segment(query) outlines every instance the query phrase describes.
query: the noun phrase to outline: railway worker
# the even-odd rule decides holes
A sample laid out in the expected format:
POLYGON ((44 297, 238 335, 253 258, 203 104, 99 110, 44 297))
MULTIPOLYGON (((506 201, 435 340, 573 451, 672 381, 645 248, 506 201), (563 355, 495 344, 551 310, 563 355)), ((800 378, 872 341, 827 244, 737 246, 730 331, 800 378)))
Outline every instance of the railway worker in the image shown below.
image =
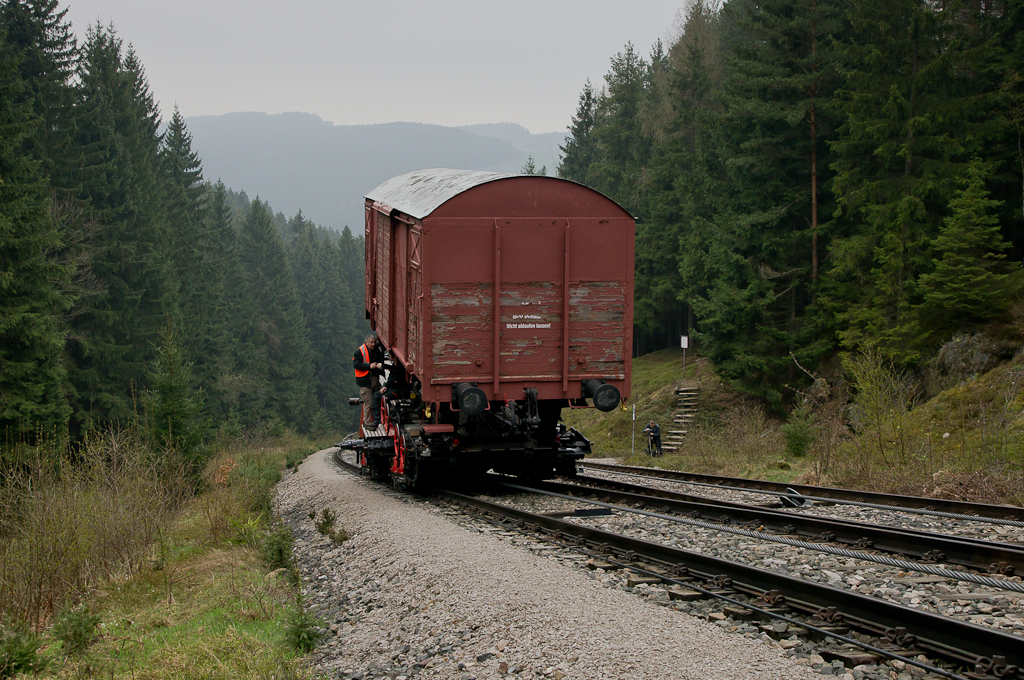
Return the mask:
POLYGON ((661 442, 661 435, 660 428, 656 422, 652 420, 650 420, 644 432, 648 434, 649 440, 649 452, 652 457, 662 455, 661 442))
POLYGON ((379 424, 379 412, 373 413, 373 396, 380 388, 378 376, 383 375, 383 351, 377 342, 376 334, 371 333, 366 338, 364 342, 355 352, 353 358, 353 363, 356 382, 359 388, 362 405, 362 424, 365 429, 375 429, 379 424))

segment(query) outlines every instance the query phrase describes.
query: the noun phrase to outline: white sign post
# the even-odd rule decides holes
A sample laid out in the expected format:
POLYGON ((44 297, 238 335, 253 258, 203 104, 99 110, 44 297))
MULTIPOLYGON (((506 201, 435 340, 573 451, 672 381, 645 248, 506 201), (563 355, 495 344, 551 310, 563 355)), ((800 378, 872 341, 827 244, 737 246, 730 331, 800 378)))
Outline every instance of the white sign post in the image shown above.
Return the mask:
POLYGON ((635 454, 635 432, 636 410, 636 406, 634 403, 632 406, 632 427, 631 450, 631 456, 635 454))
POLYGON ((688 347, 688 336, 684 335, 681 338, 681 347, 683 351, 683 376, 685 380, 686 362, 686 350, 688 347))

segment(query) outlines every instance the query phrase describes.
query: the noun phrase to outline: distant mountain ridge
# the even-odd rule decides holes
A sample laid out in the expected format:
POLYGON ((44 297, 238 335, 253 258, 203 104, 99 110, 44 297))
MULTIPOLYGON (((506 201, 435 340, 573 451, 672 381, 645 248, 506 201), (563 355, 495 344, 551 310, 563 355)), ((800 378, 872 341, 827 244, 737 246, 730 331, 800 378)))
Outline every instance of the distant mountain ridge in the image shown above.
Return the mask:
POLYGON ((289 216, 301 209, 306 217, 322 225, 340 231, 346 224, 355 234, 361 233, 363 218, 362 196, 388 178, 416 169, 438 167, 517 173, 531 154, 538 169, 545 165, 549 174, 555 174, 559 149, 566 135, 559 133, 531 134, 526 128, 512 123, 474 125, 459 128, 405 122, 340 127, 309 113, 270 114, 250 112, 186 118, 185 122, 193 137, 193 148, 203 160, 205 178, 212 181, 222 180, 226 186, 266 201, 289 216))

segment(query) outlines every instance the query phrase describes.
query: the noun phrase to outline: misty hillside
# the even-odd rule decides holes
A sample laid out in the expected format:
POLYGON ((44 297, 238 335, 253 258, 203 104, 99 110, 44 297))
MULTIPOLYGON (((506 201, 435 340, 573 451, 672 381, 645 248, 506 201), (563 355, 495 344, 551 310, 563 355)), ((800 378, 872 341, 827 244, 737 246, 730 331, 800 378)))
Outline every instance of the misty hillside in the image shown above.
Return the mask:
POLYGON ((517 173, 532 153, 538 168, 546 164, 549 174, 554 174, 559 144, 565 142, 563 133, 531 134, 522 126, 506 123, 455 128, 415 123, 390 123, 374 125, 338 126, 306 113, 267 114, 251 112, 186 118, 186 124, 193 137, 193 148, 203 160, 205 178, 211 181, 221 180, 229 187, 270 202, 277 209, 290 216, 301 208, 305 216, 317 223, 340 230, 347 225, 357 233, 361 232, 363 217, 362 196, 390 177, 419 168, 442 167, 517 173))
MULTIPOLYGON (((527 129, 520 125, 512 123, 496 123, 494 124, 478 124, 459 128, 479 135, 496 138, 511 144, 525 157, 532 155, 538 170, 545 165, 547 169, 547 174, 555 176, 560 152, 559 146, 565 143, 567 132, 553 132, 537 134, 531 134, 527 129)), ((507 170, 509 172, 517 172, 523 167, 522 163, 507 170)))

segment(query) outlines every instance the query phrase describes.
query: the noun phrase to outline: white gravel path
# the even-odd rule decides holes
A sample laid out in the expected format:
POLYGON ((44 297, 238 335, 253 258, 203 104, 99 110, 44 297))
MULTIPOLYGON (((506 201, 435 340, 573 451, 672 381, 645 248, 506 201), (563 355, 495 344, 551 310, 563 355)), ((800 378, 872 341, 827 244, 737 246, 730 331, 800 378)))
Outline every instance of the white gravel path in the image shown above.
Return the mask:
POLYGON ((332 462, 332 449, 315 453, 278 485, 278 507, 295 534, 309 603, 331 616, 332 638, 314 653, 316 668, 336 678, 518 678, 627 679, 804 678, 821 677, 787 657, 777 645, 728 634, 711 624, 604 586, 578 571, 485 534, 468 531, 426 504, 404 500, 339 470, 332 462), (306 513, 330 506, 351 538, 339 547, 315 533, 306 513))

